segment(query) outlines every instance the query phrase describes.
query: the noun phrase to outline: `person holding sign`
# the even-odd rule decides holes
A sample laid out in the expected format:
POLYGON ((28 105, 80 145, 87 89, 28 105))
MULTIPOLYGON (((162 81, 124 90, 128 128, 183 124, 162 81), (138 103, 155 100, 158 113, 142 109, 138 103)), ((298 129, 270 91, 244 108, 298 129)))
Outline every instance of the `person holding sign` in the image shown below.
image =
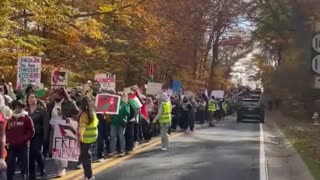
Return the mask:
MULTIPOLYGON (((50 144, 51 148, 49 149, 53 150, 54 143, 53 138, 54 140, 54 133, 55 131, 59 131, 59 124, 69 124, 71 119, 75 119, 78 117, 79 111, 77 106, 76 105, 70 98, 66 92, 63 88, 59 88, 61 89, 56 89, 53 94, 53 96, 54 102, 48 104, 48 111, 50 122, 51 128, 52 126, 52 130, 50 133, 50 144)), ((66 169, 68 165, 68 161, 67 160, 55 159, 55 163, 58 167, 57 177, 62 177, 66 175, 66 169)))
POLYGON ((81 111, 79 120, 79 124, 78 135, 80 143, 80 160, 82 164, 84 172, 85 178, 87 180, 93 180, 94 178, 92 171, 92 167, 91 163, 92 159, 91 149, 93 145, 96 141, 98 137, 98 125, 99 121, 90 104, 91 104, 89 99, 88 97, 84 97, 81 102, 81 111))

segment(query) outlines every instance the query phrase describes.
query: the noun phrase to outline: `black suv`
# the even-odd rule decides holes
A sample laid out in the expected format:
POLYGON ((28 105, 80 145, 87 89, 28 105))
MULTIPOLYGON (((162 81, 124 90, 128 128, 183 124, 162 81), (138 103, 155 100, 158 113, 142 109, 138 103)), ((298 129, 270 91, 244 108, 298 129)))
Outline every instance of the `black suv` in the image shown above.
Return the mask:
POLYGON ((253 119, 258 120, 262 123, 264 123, 265 115, 264 109, 264 105, 262 103, 259 99, 252 99, 246 98, 248 99, 242 99, 240 102, 237 112, 237 122, 239 122, 244 119, 253 119))

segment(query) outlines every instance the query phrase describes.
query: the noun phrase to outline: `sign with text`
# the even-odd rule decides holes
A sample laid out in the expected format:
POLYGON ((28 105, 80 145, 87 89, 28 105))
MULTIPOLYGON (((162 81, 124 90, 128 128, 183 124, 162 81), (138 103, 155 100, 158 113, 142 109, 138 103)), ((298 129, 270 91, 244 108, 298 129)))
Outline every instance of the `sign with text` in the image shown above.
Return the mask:
POLYGON ((38 85, 41 83, 41 59, 40 57, 36 57, 31 56, 27 57, 20 57, 18 60, 17 79, 17 86, 23 89, 27 87, 27 86, 31 84, 38 85))
POLYGON ((109 90, 116 91, 116 76, 111 74, 105 74, 101 73, 103 74, 96 74, 95 76, 95 80, 99 83, 100 87, 99 89, 100 91, 105 90, 109 90))
POLYGON ((147 85, 146 94, 151 95, 155 95, 160 94, 162 93, 162 89, 163 85, 162 83, 150 83, 150 81, 147 85))
POLYGON ((66 121, 60 120, 55 126, 53 141, 52 158, 55 159, 71 161, 78 162, 80 153, 79 140, 78 142, 77 133, 78 123, 75 121, 71 120, 70 123, 66 123, 66 121))
POLYGON ((64 87, 62 88, 65 88, 67 87, 68 79, 68 71, 66 70, 55 70, 52 72, 51 79, 51 83, 52 89, 64 87))
POLYGON ((119 112, 120 100, 120 96, 103 93, 105 94, 98 94, 96 98, 95 104, 96 108, 96 113, 103 114, 118 114, 119 112))

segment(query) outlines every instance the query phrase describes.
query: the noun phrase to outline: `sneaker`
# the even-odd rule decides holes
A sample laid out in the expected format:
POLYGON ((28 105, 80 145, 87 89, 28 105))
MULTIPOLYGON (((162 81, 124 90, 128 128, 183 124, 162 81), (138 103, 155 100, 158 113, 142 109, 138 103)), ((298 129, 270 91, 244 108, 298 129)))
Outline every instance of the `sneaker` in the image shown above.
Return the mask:
POLYGON ((97 161, 101 163, 102 162, 104 161, 104 158, 99 158, 97 161))
POLYGON ((59 178, 66 176, 66 169, 65 168, 61 170, 57 173, 57 175, 59 178))
POLYGON ((161 151, 168 151, 169 149, 165 147, 161 148, 161 151))
POLYGON ((119 152, 119 157, 123 157, 127 154, 125 152, 121 152, 120 154, 119 152))
POLYGON ((77 164, 76 170, 77 169, 81 169, 82 168, 82 164, 81 163, 77 164))
POLYGON ((95 177, 93 175, 91 178, 87 178, 86 176, 85 180, 95 180, 95 177))

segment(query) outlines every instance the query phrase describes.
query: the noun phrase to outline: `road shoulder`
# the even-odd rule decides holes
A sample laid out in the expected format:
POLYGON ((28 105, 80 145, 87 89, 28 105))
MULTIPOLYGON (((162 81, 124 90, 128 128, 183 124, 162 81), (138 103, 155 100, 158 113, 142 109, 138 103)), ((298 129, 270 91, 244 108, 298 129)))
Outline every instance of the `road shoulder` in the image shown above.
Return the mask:
POLYGON ((282 117, 277 116, 274 114, 268 114, 266 120, 264 127, 265 148, 267 164, 268 174, 270 180, 276 179, 277 180, 314 180, 313 176, 303 160, 299 154, 293 146, 288 140, 277 125, 277 119, 282 117))

